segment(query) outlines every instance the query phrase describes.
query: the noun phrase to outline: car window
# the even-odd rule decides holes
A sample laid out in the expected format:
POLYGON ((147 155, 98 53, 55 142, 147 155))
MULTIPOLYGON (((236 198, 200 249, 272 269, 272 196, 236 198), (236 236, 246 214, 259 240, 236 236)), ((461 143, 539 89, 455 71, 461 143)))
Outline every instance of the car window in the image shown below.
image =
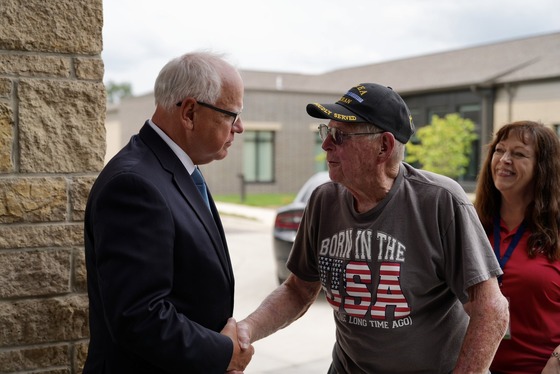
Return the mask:
POLYGON ((298 193, 295 200, 296 201, 304 203, 306 204, 315 188, 324 183, 330 180, 329 177, 328 172, 319 172, 311 177, 303 186, 298 193))
POLYGON ((300 201, 306 204, 310 197, 312 192, 317 186, 313 186, 313 188, 307 188, 305 192, 302 196, 300 201))

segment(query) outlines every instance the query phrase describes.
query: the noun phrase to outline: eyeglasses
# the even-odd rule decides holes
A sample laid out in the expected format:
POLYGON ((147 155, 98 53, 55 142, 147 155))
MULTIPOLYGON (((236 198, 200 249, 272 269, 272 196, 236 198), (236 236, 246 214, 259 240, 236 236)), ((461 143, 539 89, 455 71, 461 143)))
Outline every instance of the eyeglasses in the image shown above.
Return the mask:
POLYGON ((319 132, 320 139, 324 142, 327 137, 330 134, 333 140, 334 144, 338 145, 342 145, 344 138, 352 136, 365 135, 371 135, 383 133, 384 131, 369 132, 351 133, 346 133, 338 129, 333 127, 329 128, 324 124, 320 124, 318 128, 319 132))
MULTIPOLYGON (((241 114, 241 111, 236 113, 237 112, 233 112, 223 109, 219 108, 210 104, 200 101, 195 101, 200 105, 206 107, 213 110, 227 115, 233 117, 232 127, 235 124, 239 118, 241 114)), ((175 104, 178 106, 182 106, 182 101, 175 104)))

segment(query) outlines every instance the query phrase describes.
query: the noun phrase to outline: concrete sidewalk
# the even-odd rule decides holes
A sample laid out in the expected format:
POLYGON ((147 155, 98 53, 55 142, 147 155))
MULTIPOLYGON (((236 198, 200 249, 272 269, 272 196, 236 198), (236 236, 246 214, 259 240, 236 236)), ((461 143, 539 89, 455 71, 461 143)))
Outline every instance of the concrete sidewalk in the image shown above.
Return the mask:
POLYGON ((263 223, 273 225, 275 218, 276 214, 276 210, 271 208, 261 208, 238 204, 219 202, 215 202, 215 203, 220 214, 227 215, 235 216, 259 221, 263 223))

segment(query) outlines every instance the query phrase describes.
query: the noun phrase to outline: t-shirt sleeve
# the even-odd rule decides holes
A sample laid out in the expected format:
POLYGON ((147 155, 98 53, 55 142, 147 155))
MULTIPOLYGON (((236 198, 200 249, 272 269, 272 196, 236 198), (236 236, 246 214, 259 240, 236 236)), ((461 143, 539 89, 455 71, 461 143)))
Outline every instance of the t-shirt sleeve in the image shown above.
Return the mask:
POLYGON ((496 276, 502 275, 502 271, 492 249, 491 245, 477 215, 473 205, 459 202, 454 203, 454 215, 449 227, 444 236, 444 242, 447 248, 447 257, 446 276, 453 291, 463 303, 468 302, 467 288, 496 276))
POLYGON ((314 242, 316 237, 315 232, 320 220, 320 210, 321 200, 318 196, 317 188, 312 194, 305 209, 293 246, 287 261, 287 267, 293 274, 306 281, 312 282, 320 280, 317 255, 316 250, 316 246, 314 242))

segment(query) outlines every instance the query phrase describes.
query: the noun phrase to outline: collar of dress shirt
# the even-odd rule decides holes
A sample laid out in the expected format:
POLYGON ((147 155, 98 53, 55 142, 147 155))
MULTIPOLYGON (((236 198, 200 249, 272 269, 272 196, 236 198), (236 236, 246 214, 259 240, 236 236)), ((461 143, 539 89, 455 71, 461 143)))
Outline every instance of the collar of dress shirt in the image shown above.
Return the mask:
POLYGON ((188 172, 190 174, 192 174, 195 168, 195 166, 189 156, 168 136, 154 123, 149 118, 148 123, 156 132, 166 143, 177 156, 188 172))

